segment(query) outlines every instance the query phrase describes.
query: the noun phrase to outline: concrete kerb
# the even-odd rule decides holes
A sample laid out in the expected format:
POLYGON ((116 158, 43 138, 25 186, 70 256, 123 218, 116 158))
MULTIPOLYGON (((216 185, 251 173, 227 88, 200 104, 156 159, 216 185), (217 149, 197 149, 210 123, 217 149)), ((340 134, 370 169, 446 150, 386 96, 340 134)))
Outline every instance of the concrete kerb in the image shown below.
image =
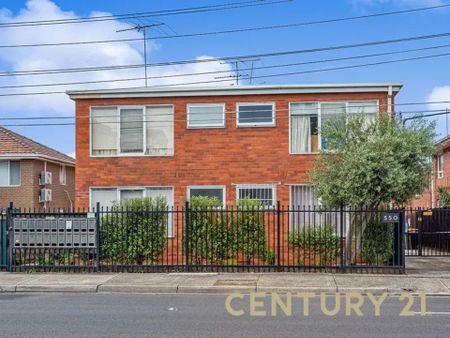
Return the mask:
POLYGON ((356 275, 344 274, 340 275, 330 274, 288 274, 280 273, 222 274, 214 273, 200 274, 196 273, 156 274, 126 274, 122 273, 108 274, 16 274, 0 273, 0 292, 34 292, 38 293, 49 292, 115 293, 149 293, 153 294, 200 293, 220 294, 261 292, 266 293, 276 292, 285 293, 311 292, 316 294, 325 293, 329 294, 352 292, 380 294, 386 292, 392 295, 397 295, 407 292, 414 295, 424 292, 428 295, 445 296, 450 296, 450 280, 448 276, 441 278, 434 276, 427 277, 422 275, 356 275))

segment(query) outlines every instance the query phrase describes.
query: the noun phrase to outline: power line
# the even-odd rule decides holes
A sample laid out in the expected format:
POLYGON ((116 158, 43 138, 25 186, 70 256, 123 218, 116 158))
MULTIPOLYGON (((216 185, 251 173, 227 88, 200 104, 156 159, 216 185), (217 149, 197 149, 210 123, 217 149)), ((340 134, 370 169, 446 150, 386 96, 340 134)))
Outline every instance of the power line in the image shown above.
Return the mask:
MULTIPOLYGON (((257 70, 280 68, 304 65, 350 60, 368 58, 391 55, 402 54, 412 52, 430 50, 450 47, 450 44, 443 44, 445 45, 440 45, 420 48, 408 49, 397 51, 366 54, 346 57, 334 58, 299 62, 279 64, 246 68, 241 68, 240 71, 257 70)), ((83 84, 91 84, 102 83, 119 82, 136 81, 146 79, 143 77, 136 77, 134 78, 128 78, 104 80, 80 81, 70 82, 29 84, 15 85, 8 85, 0 86, 0 89, 8 89, 25 88, 42 87, 63 86, 83 84)), ((173 78, 180 77, 184 77, 216 74, 233 72, 233 70, 219 70, 215 71, 211 71, 188 73, 180 73, 168 75, 152 76, 145 78, 150 79, 173 78)))
MULTIPOLYGON (((415 12, 432 10, 450 6, 450 4, 444 5, 418 8, 406 10, 395 11, 348 17, 310 21, 285 24, 254 27, 236 29, 216 31, 169 35, 165 36, 158 36, 147 39, 148 40, 156 40, 182 38, 197 37, 215 35, 240 33, 249 32, 269 30, 291 28, 296 27, 325 24, 346 21, 366 19, 370 18, 403 14, 415 12)), ((133 38, 119 39, 101 40, 81 41, 65 42, 43 43, 36 43, 9 45, 0 45, 0 48, 45 47, 79 45, 98 44, 113 43, 134 42, 146 40, 145 36, 144 38, 133 38)))
POLYGON ((227 10, 240 8, 255 7, 290 2, 294 0, 275 0, 271 1, 265 0, 255 0, 251 1, 235 2, 216 5, 182 8, 178 9, 154 11, 152 12, 142 12, 113 15, 108 15, 89 17, 77 18, 31 21, 10 22, 0 23, 0 28, 28 27, 33 26, 42 26, 68 24, 88 23, 93 22, 130 19, 177 15, 201 13, 206 12, 227 10))
MULTIPOLYGON (((177 122, 186 123, 186 119, 174 119, 170 121, 150 120, 138 119, 140 120, 132 120, 124 122, 121 122, 117 120, 111 121, 94 122, 90 121, 88 116, 84 117, 84 119, 89 121, 69 122, 47 123, 38 123, 16 124, 4 124, 0 125, 2 127, 22 127, 49 126, 73 126, 79 124, 79 125, 114 124, 119 124, 136 123, 151 122, 151 126, 154 127, 158 126, 162 127, 167 126, 171 126, 177 122)), ((442 115, 446 113, 450 113, 448 110, 441 109, 443 110, 426 110, 411 112, 395 112, 399 114, 410 113, 418 114, 425 112, 433 112, 430 117, 438 115, 442 115), (442 114, 436 113, 441 112, 442 114)), ((242 121, 248 119, 253 119, 250 117, 246 118, 240 117, 230 117, 228 118, 205 119, 201 121, 209 122, 226 121, 242 121)), ((142 128, 132 127, 121 127, 121 130, 142 130, 142 128)), ((277 116, 273 119, 278 120, 289 119, 291 116, 277 116)), ((385 111, 382 112, 378 111, 377 112, 373 112, 373 114, 386 113, 385 111)), ((428 115, 424 115, 421 117, 425 118, 429 116, 428 115)))
MULTIPOLYGON (((21 121, 44 120, 89 120, 96 117, 72 115, 74 116, 44 116, 22 117, 0 117, 0 121, 21 121)), ((414 114, 429 113, 444 112, 448 109, 427 109, 425 110, 396 111, 396 114, 414 114)), ((118 112, 114 115, 104 115, 97 117, 101 119, 108 118, 114 118, 115 120, 96 122, 90 121, 82 123, 97 124, 101 124, 122 123, 117 120, 119 116, 118 112)), ((176 119, 168 121, 145 119, 146 122, 168 123, 177 122, 186 122, 186 119, 176 119)), ((151 118, 160 117, 170 117, 175 115, 171 113, 169 114, 151 114, 151 118)), ((285 109, 276 109, 277 112, 290 112, 301 111, 291 108, 285 109)), ((348 108, 367 108, 367 105, 352 105, 348 108)), ((310 110, 317 112, 317 107, 315 108, 301 108, 302 112, 310 110)), ((213 119, 206 119, 202 121, 222 121, 224 118, 215 118, 213 119)), ((138 120, 131 120, 123 123, 144 122, 143 118, 138 120)), ((424 102, 420 104, 427 104, 449 102, 449 101, 440 101, 436 102, 424 102)), ((230 110, 225 112, 226 115, 230 114, 234 115, 239 112, 230 110)), ((378 109, 378 110, 372 112, 373 114, 386 113, 386 111, 378 109)), ((238 117, 233 117, 229 118, 225 118, 225 120, 230 120, 235 121, 238 117)), ((277 119, 289 118, 289 116, 276 116, 277 119)), ((203 113, 203 115, 215 115, 215 113, 203 113)), ((148 118, 149 113, 143 114, 148 118)), ((383 104, 379 106, 388 106, 388 104, 383 104)), ((240 120, 247 118, 240 117, 240 120)), ((295 103, 302 103, 301 101, 299 102, 292 102, 295 103)), ((397 104, 394 106, 401 105, 403 104, 397 104)), ((403 105, 407 105, 405 102, 403 105)))
MULTIPOLYGON (((323 72, 343 70, 376 66, 385 64, 389 64, 429 59, 441 57, 450 56, 450 53, 442 53, 439 54, 392 60, 361 64, 328 68, 310 70, 280 73, 265 75, 253 76, 253 79, 280 77, 304 74, 319 73, 323 72)), ((191 82, 183 82, 179 83, 149 86, 146 88, 157 88, 179 86, 183 86, 214 83, 229 82, 231 79, 218 79, 214 80, 191 82)), ((0 94, 0 97, 15 96, 38 95, 60 94, 66 91, 51 91, 49 92, 18 93, 12 93, 0 94)), ((117 89, 140 89, 140 87, 128 87, 126 88, 114 88, 117 89)))
MULTIPOLYGON (((216 58, 172 61, 157 63, 149 63, 147 67, 155 67, 175 65, 204 63, 240 59, 257 58, 283 56, 289 55, 302 54, 321 52, 336 50, 355 48, 397 43, 432 39, 450 36, 450 32, 436 33, 436 34, 413 36, 409 37, 385 40, 379 40, 354 44, 348 44, 331 46, 287 51, 263 53, 259 54, 239 55, 216 58)), ((60 69, 33 70, 6 71, 0 72, 0 76, 40 75, 44 75, 61 73, 80 72, 89 71, 110 70, 136 68, 144 67, 144 63, 139 65, 106 66, 96 67, 60 68, 60 69)))

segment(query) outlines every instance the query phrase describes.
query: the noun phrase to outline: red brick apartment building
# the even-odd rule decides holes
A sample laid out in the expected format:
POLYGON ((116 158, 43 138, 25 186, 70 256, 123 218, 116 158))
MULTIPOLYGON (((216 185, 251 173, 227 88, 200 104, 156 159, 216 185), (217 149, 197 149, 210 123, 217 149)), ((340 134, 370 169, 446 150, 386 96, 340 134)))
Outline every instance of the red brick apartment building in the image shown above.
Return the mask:
POLYGON ((16 208, 47 209, 59 209, 70 210, 74 208, 75 168, 75 160, 68 156, 0 126, 0 209, 8 207, 11 201, 16 208))
POLYGON ((326 119, 343 112, 350 114, 363 112, 372 118, 380 111, 392 112, 395 96, 401 88, 400 84, 375 84, 287 85, 218 87, 196 88, 151 88, 112 90, 74 91, 67 93, 76 103, 76 206, 81 207, 95 206, 96 201, 107 207, 115 200, 144 196, 165 196, 171 205, 180 205, 192 195, 217 196, 224 204, 233 205, 239 197, 255 197, 270 205, 278 201, 285 205, 313 205, 315 201, 309 182, 309 174, 319 148, 326 146, 326 140, 320 137, 320 126, 326 119))

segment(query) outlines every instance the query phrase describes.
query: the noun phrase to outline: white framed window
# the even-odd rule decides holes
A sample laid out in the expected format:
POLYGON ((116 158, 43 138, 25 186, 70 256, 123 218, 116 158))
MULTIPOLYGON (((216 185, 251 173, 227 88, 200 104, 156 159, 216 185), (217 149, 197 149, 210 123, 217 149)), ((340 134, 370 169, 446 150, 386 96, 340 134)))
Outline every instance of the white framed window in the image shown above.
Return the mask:
POLYGON ((115 202, 129 199, 146 197, 155 198, 163 197, 166 201, 168 210, 168 214, 167 237, 173 237, 173 216, 172 212, 174 204, 174 196, 173 187, 161 186, 153 186, 151 187, 106 187, 90 188, 90 202, 91 208, 95 209, 98 201, 102 209, 111 208, 115 202))
POLYGON ((315 196, 314 191, 314 187, 310 185, 290 185, 290 204, 292 207, 297 209, 310 208, 321 206, 320 200, 315 196))
POLYGON ((260 103, 257 102, 253 103, 237 103, 237 126, 247 127, 270 126, 275 126, 275 103, 260 103))
POLYGON ((198 128, 221 127, 225 127, 225 104, 187 104, 187 128, 198 128))
POLYGON ((273 207, 271 206, 275 206, 276 200, 276 186, 272 184, 241 184, 236 186, 236 200, 248 198, 260 200, 263 205, 273 207))
POLYGON ((6 187, 7 186, 21 186, 21 170, 20 161, 6 160, 0 160, 0 186, 6 187))
POLYGON ((152 105, 150 106, 125 106, 103 107, 91 107, 91 156, 96 157, 133 156, 173 156, 174 150, 174 144, 173 105, 152 105))
POLYGON ((61 165, 60 167, 59 174, 59 179, 60 185, 66 185, 67 183, 67 169, 65 165, 61 165))
POLYGON ((437 175, 438 179, 442 179, 444 176, 444 154, 441 154, 437 156, 437 175))
POLYGON ((187 191, 188 195, 188 199, 195 196, 212 197, 217 198, 221 203, 223 207, 226 203, 226 199, 225 186, 188 186, 187 191))
POLYGON ((294 103, 290 105, 290 153, 300 154, 303 153, 314 153, 319 151, 319 142, 318 119, 318 103, 294 103))
POLYGON ((378 100, 368 100, 366 101, 306 102, 289 103, 289 148, 290 154, 301 154, 316 153, 321 149, 326 149, 328 142, 326 138, 321 136, 321 127, 328 121, 337 118, 340 114, 344 113, 349 115, 354 114, 365 114, 367 123, 369 123, 375 119, 378 113, 378 100))

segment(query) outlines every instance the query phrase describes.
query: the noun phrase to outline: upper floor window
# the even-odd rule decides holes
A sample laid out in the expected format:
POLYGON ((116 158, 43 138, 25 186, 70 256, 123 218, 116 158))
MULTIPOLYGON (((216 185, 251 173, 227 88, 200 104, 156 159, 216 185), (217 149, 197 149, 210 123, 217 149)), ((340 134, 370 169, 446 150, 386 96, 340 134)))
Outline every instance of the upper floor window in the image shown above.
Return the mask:
POLYGON ((439 179, 443 178, 444 176, 444 155, 442 154, 437 156, 437 174, 439 179))
POLYGON ((20 161, 0 160, 0 186, 20 186, 21 182, 21 178, 20 161))
POLYGON ((275 103, 237 103, 237 126, 275 126, 275 103))
POLYGON ((91 152, 92 156, 148 155, 151 156, 169 156, 173 155, 173 106, 158 106, 136 107, 91 107, 91 152))
POLYGON ((314 153, 327 148, 328 140, 320 135, 320 128, 328 121, 335 119, 341 114, 365 114, 367 123, 371 121, 375 118, 378 111, 378 105, 377 101, 354 101, 350 102, 316 102, 290 103, 290 153, 295 154, 310 153, 314 153))
POLYGON ((65 165, 61 165, 60 168, 59 177, 60 185, 66 185, 67 179, 67 172, 66 167, 65 165))
POLYGON ((225 127, 225 104, 189 104, 187 107, 187 126, 191 128, 216 127, 225 127))

